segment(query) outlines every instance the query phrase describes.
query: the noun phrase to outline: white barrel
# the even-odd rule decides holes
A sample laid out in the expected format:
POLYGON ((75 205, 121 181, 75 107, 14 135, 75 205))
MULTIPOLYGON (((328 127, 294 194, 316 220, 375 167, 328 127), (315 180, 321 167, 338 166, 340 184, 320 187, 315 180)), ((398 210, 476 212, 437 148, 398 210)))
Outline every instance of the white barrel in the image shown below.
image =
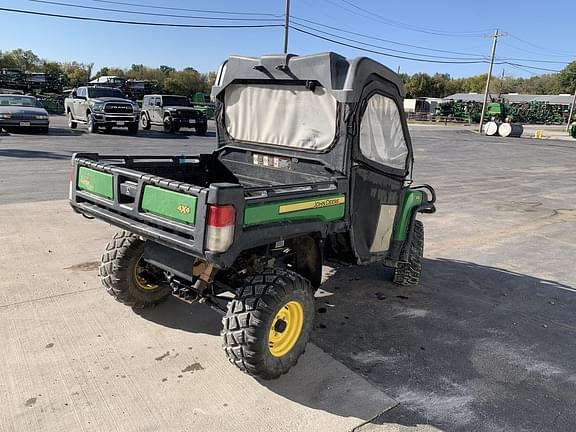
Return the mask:
POLYGON ((499 127, 498 132, 500 136, 505 137, 519 137, 522 135, 523 131, 523 126, 520 124, 506 123, 502 123, 499 127))
POLYGON ((486 135, 489 136, 494 136, 498 134, 498 124, 495 122, 491 121, 486 123, 484 129, 486 135))

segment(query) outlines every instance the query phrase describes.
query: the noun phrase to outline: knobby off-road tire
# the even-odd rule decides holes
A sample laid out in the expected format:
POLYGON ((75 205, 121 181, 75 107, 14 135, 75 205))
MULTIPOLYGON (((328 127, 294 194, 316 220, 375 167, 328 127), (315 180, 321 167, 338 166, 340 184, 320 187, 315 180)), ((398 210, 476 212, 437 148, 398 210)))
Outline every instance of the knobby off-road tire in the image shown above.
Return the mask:
MULTIPOLYGON (((142 266, 141 260, 144 250, 144 242, 134 234, 124 231, 115 234, 112 240, 106 245, 106 249, 101 258, 101 263, 99 271, 99 275, 103 285, 107 291, 111 295, 118 301, 126 305, 136 308, 142 308, 154 305, 165 299, 171 292, 169 285, 163 280, 145 269, 141 272, 142 266), (147 277, 142 275, 150 273, 147 277)), ((146 267, 151 266, 146 263, 146 267)))
POLYGON ((227 312, 223 320, 223 328, 221 333, 225 350, 230 362, 246 373, 266 379, 274 379, 285 373, 297 363, 299 357, 304 351, 313 327, 315 310, 314 301, 314 291, 309 281, 293 271, 281 269, 268 269, 260 273, 250 276, 238 291, 234 300, 229 302, 227 312), (282 342, 283 335, 290 336, 282 342), (292 332, 299 327, 299 332, 292 332), (293 308, 292 316, 289 312, 293 308), (279 319, 283 315, 285 320, 279 319))
POLYGON ((412 240, 409 246, 408 261, 406 262, 400 262, 396 268, 395 267, 393 282, 403 286, 411 286, 419 284, 422 267, 424 244, 424 227, 422 221, 415 220, 412 240))
POLYGON ((151 128, 151 123, 149 117, 148 119, 148 115, 143 113, 141 116, 141 125, 143 130, 150 130, 151 128))

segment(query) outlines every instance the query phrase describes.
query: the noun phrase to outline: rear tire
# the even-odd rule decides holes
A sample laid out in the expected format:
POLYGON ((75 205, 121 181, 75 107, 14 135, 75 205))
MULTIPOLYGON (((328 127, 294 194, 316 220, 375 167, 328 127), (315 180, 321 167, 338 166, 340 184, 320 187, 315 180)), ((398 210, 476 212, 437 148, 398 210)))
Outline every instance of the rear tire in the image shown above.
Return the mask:
POLYGON ((107 244, 106 249, 102 256, 99 272, 101 281, 108 293, 121 303, 134 308, 142 308, 154 305, 164 300, 170 295, 171 291, 160 270, 141 260, 144 250, 144 241, 135 235, 126 231, 122 231, 115 234, 112 240, 107 244))
POLYGON ((143 130, 150 130, 151 128, 151 123, 148 117, 148 115, 143 113, 141 117, 141 125, 143 130))
POLYGON ((412 240, 409 246, 408 261, 399 263, 394 272, 393 282, 399 285, 406 286, 411 286, 418 285, 421 276, 424 246, 424 227, 422 221, 415 220, 412 240))
POLYGON ((265 379, 274 379, 285 373, 296 364, 300 356, 304 351, 313 327, 315 310, 314 299, 314 290, 308 280, 293 271, 281 269, 268 269, 248 277, 243 287, 239 289, 234 300, 229 302, 227 312, 223 320, 222 336, 225 350, 230 362, 246 373, 265 379))

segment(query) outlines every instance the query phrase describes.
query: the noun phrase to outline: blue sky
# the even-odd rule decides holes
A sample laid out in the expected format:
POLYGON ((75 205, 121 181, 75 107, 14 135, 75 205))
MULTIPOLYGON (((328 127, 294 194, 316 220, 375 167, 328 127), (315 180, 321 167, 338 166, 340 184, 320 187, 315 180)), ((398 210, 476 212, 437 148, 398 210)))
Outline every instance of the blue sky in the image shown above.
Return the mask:
MULTIPOLYGON (((338 39, 343 43, 354 45, 364 41, 365 48, 394 55, 440 61, 475 61, 490 54, 491 40, 482 36, 496 28, 509 33, 499 44, 497 56, 516 65, 496 65, 494 74, 499 76, 504 68, 507 75, 524 76, 542 72, 534 68, 561 69, 564 63, 574 60, 576 49, 570 36, 576 14, 576 3, 569 0, 558 0, 546 7, 544 2, 526 1, 499 2, 496 6, 481 6, 460 0, 393 2, 370 0, 292 0, 292 14, 300 25, 312 26, 315 30, 300 28, 326 38, 337 39, 328 33, 353 40, 338 39), (356 33, 342 33, 338 29, 356 33), (315 24, 297 19, 311 20, 315 24)), ((216 70, 221 61, 231 54, 258 55, 282 51, 283 28, 233 29, 195 29, 148 27, 94 22, 82 22, 49 17, 33 16, 0 11, 0 50, 31 49, 42 57, 59 61, 93 62, 96 70, 104 66, 129 67, 132 63, 154 66, 164 64, 180 68, 191 66, 203 72, 216 70)), ((284 13, 284 0, 227 0, 207 2, 179 0, 114 0, 120 2, 159 7, 149 8, 115 4, 98 0, 50 0, 54 2, 81 5, 83 9, 28 0, 0 0, 0 8, 21 9, 51 13, 121 20, 163 22, 186 24, 234 24, 238 21, 203 20, 130 14, 90 9, 94 7, 179 15, 276 19, 284 13), (267 14, 258 16, 210 14, 161 9, 165 7, 267 14)), ((444 64, 398 59, 343 46, 292 30, 290 34, 290 53, 303 54, 333 50, 350 57, 366 54, 396 70, 398 66, 402 72, 448 73, 456 77, 487 72, 487 64, 444 64)), ((261 23, 245 21, 240 24, 261 23)))

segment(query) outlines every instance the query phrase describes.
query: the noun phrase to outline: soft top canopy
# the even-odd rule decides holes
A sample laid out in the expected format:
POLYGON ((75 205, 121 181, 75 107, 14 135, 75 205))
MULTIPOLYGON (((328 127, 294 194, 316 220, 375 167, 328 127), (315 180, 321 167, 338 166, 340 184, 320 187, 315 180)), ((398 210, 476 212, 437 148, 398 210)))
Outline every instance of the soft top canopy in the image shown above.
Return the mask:
POLYGON ((366 57, 359 57, 352 59, 348 59, 336 53, 330 52, 318 54, 300 56, 289 54, 266 55, 259 58, 255 57, 231 56, 221 67, 215 84, 212 90, 212 97, 218 97, 227 86, 238 80, 282 80, 317 81, 336 98, 339 102, 350 103, 358 102, 363 88, 372 75, 376 75, 392 83, 398 88, 399 94, 403 98, 405 93, 402 81, 398 75, 384 65, 366 57))

